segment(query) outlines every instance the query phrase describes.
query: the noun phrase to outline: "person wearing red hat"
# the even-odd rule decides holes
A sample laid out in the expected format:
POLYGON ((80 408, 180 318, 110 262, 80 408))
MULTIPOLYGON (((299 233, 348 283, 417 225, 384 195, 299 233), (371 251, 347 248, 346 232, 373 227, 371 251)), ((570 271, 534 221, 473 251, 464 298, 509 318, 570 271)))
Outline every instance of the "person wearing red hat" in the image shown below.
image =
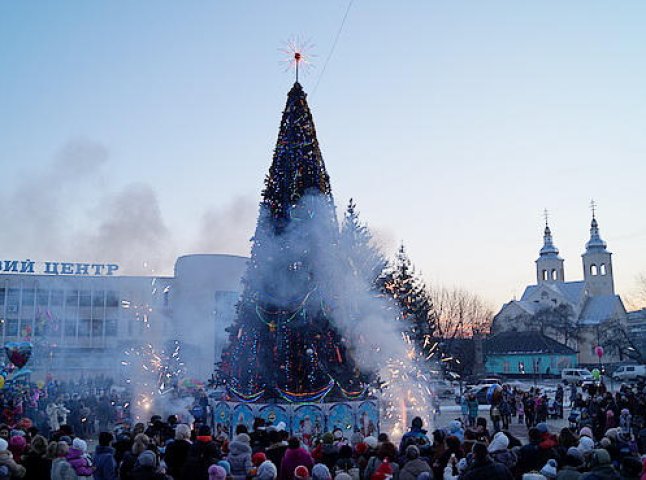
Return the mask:
POLYGON ((299 466, 294 469, 294 480, 308 480, 310 479, 309 472, 308 468, 302 465, 299 466))

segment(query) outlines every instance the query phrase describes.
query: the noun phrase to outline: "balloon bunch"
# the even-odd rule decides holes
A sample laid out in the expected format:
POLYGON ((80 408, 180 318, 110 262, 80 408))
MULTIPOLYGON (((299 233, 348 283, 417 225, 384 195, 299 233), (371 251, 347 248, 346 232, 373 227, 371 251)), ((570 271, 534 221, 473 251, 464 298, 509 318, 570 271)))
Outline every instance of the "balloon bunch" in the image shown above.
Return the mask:
POLYGON ((31 357, 33 349, 32 343, 24 341, 22 342, 9 342, 5 344, 5 353, 9 362, 9 363, 0 369, 0 389, 3 389, 7 383, 14 382, 18 379, 29 375, 31 371, 23 368, 28 362, 31 357), (6 378, 17 369, 18 369, 10 381, 6 378))

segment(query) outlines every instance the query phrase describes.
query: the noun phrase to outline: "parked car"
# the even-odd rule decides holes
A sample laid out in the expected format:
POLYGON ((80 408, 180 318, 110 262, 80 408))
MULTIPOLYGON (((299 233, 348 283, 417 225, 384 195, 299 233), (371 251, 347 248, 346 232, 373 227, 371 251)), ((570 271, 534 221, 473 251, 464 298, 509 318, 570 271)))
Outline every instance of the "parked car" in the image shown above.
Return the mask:
POLYGON ((586 369, 563 369, 561 373, 561 377, 562 381, 566 384, 573 383, 577 385, 581 385, 586 382, 593 382, 594 380, 592 375, 590 371, 586 369))
POLYGON ((487 393, 489 389, 493 384, 485 384, 481 385, 477 385, 468 392, 475 394, 477 400, 480 405, 487 405, 490 403, 487 397, 487 393))
POLYGON ((646 365, 624 365, 618 367, 612 374, 612 378, 617 381, 634 381, 646 379, 646 365))
POLYGON ((439 398, 450 398, 454 396, 455 390, 451 382, 444 380, 434 380, 430 382, 430 386, 439 398))

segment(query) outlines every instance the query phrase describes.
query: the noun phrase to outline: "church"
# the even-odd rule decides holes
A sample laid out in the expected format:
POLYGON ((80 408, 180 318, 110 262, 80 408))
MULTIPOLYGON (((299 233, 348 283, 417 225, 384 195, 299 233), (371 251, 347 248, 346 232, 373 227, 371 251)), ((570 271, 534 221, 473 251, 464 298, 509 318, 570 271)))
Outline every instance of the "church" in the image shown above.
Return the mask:
POLYGON ((605 351, 601 360, 605 364, 614 363, 626 359, 631 349, 626 327, 627 313, 621 298, 615 293, 613 276, 612 255, 600 234, 598 221, 593 210, 589 237, 582 255, 583 280, 569 281, 565 279, 564 261, 554 243, 551 230, 546 219, 542 246, 536 264, 536 284, 527 286, 520 300, 513 300, 505 304, 494 318, 491 334, 514 331, 536 331, 576 350, 578 364, 592 366, 600 363, 594 347, 602 346, 605 351))

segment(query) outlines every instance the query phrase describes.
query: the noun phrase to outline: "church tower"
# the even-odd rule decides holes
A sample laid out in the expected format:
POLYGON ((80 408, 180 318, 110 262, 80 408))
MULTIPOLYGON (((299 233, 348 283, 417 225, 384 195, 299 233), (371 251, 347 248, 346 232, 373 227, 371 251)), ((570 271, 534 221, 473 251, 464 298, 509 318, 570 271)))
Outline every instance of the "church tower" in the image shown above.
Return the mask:
POLYGON ((560 257, 558 248, 554 245, 550 228, 548 224, 546 213, 546 220, 544 234, 544 244, 540 251, 539 257, 536 261, 537 284, 559 282, 564 282, 564 260, 560 257))
POLYGON ((588 296, 609 295, 614 295, 614 286, 611 256, 612 254, 608 251, 606 242, 600 238, 598 223, 595 215, 594 202, 590 232, 590 240, 585 244, 586 250, 582 256, 585 283, 588 296))

